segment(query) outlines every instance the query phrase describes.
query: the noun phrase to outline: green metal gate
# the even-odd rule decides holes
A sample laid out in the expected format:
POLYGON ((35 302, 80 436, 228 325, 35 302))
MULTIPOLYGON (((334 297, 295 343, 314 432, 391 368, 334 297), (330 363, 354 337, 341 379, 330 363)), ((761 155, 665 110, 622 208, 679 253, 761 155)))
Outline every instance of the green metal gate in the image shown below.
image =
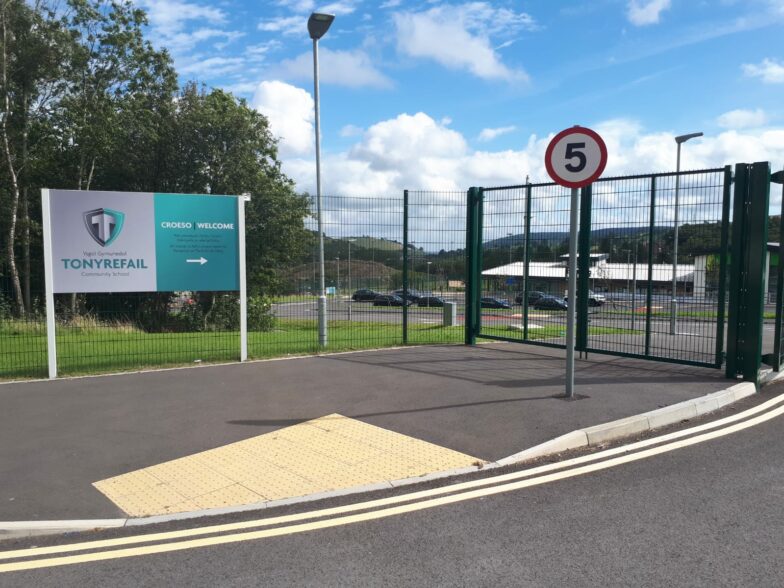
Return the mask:
MULTIPOLYGON (((577 350, 716 368, 723 365, 732 201, 732 169, 728 167, 682 172, 677 188, 675 172, 604 178, 582 190, 578 249, 577 350), (678 238, 677 259, 673 239, 678 238)), ((570 190, 552 183, 469 189, 467 215, 467 264, 466 343, 473 343, 479 338, 558 347, 565 347, 566 315, 562 302, 566 288, 570 190)))

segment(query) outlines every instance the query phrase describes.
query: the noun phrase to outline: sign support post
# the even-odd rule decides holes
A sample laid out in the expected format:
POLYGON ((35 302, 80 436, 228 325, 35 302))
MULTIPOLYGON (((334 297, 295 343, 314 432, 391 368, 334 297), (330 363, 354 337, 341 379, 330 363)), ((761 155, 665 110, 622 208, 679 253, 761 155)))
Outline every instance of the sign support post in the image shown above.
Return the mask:
POLYGON ((47 350, 48 370, 48 377, 54 380, 57 376, 57 360, 56 337, 55 310, 54 302, 53 267, 51 228, 50 195, 48 189, 42 189, 42 213, 44 256, 45 280, 46 315, 47 350))
MULTIPOLYGON (((571 189, 569 255, 567 270, 568 274, 566 349, 566 369, 565 398, 574 399, 574 362, 576 335, 577 281, 578 216, 580 207, 579 189, 587 186, 600 177, 607 163, 607 151, 605 143, 595 131, 584 127, 575 126, 559 133, 550 141, 545 154, 545 166, 550 177, 558 184, 571 189)), ((582 296, 587 296, 587 291, 581 291, 582 296)), ((583 253, 588 255, 589 247, 583 253)))
POLYGON ((246 193, 237 198, 238 238, 239 285, 240 321, 240 361, 243 362, 248 359, 248 340, 247 317, 247 296, 246 273, 246 253, 245 230, 245 203, 250 201, 250 195, 246 193))
POLYGON ((45 275, 48 375, 52 380, 58 376, 54 294, 81 293, 192 292, 198 291, 239 292, 240 318, 240 361, 247 361, 248 353, 245 206, 251 195, 207 195, 58 190, 41 189, 45 275))
POLYGON ((570 218, 570 233, 568 267, 568 295, 566 341, 566 397, 574 398, 574 367, 576 316, 577 298, 576 294, 577 274, 577 247, 578 229, 579 195, 578 188, 571 188, 570 218))

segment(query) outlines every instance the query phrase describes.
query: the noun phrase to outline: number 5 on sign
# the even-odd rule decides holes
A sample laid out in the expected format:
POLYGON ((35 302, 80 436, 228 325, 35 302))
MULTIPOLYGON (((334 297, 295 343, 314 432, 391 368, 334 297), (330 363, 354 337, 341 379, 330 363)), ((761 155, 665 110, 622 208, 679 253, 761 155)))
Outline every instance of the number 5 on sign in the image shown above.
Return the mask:
POLYGON ((568 188, 581 188, 596 180, 603 172, 607 162, 607 148, 601 137, 593 130, 583 127, 576 126, 565 130, 556 135, 549 144, 545 156, 545 163, 548 174, 557 183, 568 188))

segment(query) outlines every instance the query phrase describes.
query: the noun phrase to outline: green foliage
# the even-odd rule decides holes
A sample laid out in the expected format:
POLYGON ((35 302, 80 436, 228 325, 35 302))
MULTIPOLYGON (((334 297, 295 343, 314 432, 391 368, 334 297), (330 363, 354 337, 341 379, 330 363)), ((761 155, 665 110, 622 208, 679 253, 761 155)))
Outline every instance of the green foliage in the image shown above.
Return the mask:
MULTIPOLYGON (((7 82, 0 85, 0 100, 8 96, 9 112, 0 114, 9 147, 0 166, 0 250, 12 284, 21 284, 25 294, 12 293, 11 302, 16 305, 23 296, 27 313, 33 312, 33 292, 43 292, 39 198, 40 187, 102 190, 251 195, 246 211, 248 291, 253 296, 270 296, 282 290, 284 268, 300 262, 314 239, 303 223, 310 210, 308 198, 295 192, 293 182, 282 173, 275 140, 263 115, 225 91, 207 90, 194 81, 179 89, 171 58, 165 50, 155 49, 145 36, 146 15, 129 0, 48 0, 32 3, 19 0, 0 2, 0 25, 7 34, 1 38, 7 82), (17 173, 19 190, 10 190, 9 159, 17 173), (13 219, 17 220, 14 234, 10 229, 13 219)), ((113 313, 137 324, 148 332, 184 329, 196 324, 215 329, 231 319, 221 300, 212 312, 220 316, 212 323, 205 306, 170 313, 170 294, 141 296, 115 295, 111 302, 93 294, 61 302, 61 308, 80 312, 113 313)))

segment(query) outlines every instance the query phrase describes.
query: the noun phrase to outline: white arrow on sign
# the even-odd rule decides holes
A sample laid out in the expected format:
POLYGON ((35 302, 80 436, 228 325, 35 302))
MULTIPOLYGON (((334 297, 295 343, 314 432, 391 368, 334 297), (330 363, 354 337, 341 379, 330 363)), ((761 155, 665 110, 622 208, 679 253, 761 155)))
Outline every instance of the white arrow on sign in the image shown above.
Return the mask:
POLYGON ((189 263, 199 263, 200 265, 204 265, 208 260, 202 257, 198 258, 200 259, 187 259, 186 262, 189 263))

